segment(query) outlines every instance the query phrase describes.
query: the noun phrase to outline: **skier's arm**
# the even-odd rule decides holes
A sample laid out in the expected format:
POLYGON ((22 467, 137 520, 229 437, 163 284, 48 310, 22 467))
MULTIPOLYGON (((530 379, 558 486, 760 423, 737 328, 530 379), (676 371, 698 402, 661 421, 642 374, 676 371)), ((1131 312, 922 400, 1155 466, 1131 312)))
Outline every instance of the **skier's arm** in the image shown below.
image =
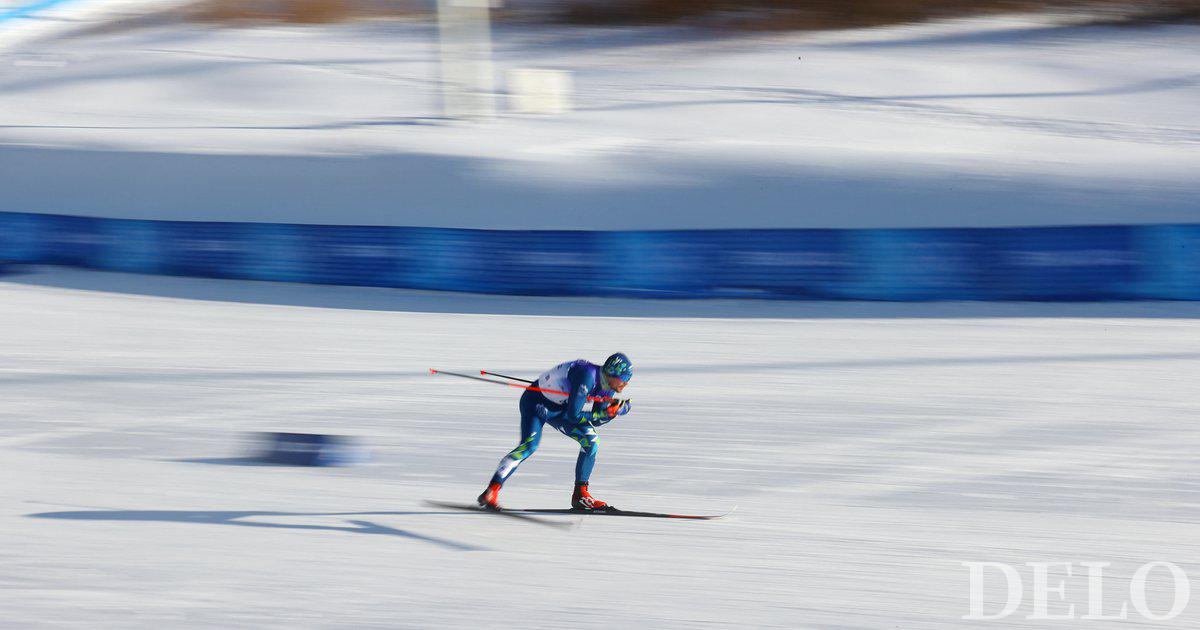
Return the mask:
POLYGON ((629 401, 616 401, 610 398, 614 392, 600 392, 596 394, 609 400, 596 400, 590 411, 585 411, 584 407, 588 401, 589 394, 597 382, 594 372, 581 367, 575 366, 568 373, 568 381, 571 386, 569 397, 566 406, 566 415, 578 424, 604 425, 619 415, 627 414, 631 408, 629 401))
POLYGON ((578 424, 584 424, 592 419, 592 413, 584 411, 584 407, 588 401, 589 394, 596 384, 594 372, 579 366, 573 366, 568 373, 568 381, 570 385, 569 397, 566 403, 566 416, 578 424))

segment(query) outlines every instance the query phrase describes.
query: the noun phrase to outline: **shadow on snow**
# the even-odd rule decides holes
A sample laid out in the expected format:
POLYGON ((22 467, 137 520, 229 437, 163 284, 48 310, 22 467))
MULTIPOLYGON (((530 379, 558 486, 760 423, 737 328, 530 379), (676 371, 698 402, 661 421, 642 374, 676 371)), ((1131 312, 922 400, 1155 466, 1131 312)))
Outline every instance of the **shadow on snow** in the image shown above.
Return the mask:
POLYGON ((264 528, 323 531, 395 536, 416 540, 459 551, 487 551, 487 548, 395 528, 364 520, 347 520, 350 526, 298 524, 244 520, 257 517, 378 516, 452 515, 452 512, 417 512, 407 511, 322 513, 261 511, 201 511, 179 510, 89 510, 48 512, 25 515, 31 518, 74 520, 111 521, 169 522, 225 525, 264 528))

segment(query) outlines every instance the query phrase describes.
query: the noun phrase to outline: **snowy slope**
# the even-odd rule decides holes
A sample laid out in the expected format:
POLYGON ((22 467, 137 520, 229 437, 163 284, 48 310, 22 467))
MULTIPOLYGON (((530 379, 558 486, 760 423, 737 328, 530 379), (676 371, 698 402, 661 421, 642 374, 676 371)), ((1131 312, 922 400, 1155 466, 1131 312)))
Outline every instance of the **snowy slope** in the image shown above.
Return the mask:
MULTIPOLYGON (((5 537, 0 585, 1 627, 642 628, 1195 628, 1200 619, 1197 602, 1172 622, 1029 621, 1030 603, 1004 622, 967 622, 967 561, 1109 561, 1108 612, 1118 609, 1132 572, 1146 561, 1172 561, 1199 580, 1195 386, 1200 333, 1195 305, 984 305, 669 304, 650 317, 656 302, 502 298, 46 271, 0 281, 0 330, 0 373, 0 530, 5 537), (630 352, 639 368, 630 389, 636 412, 606 427, 593 486, 598 495, 630 509, 739 510, 726 520, 701 523, 591 519, 567 533, 493 517, 431 509, 421 501, 472 499, 516 436, 515 396, 505 388, 429 376, 428 366, 533 373, 567 357, 601 357, 616 348, 630 352), (244 433, 263 430, 317 430, 361 436, 373 451, 373 464, 341 470, 246 466, 244 433)), ((556 507, 566 502, 575 451, 567 440, 551 433, 505 490, 512 505, 556 507)), ((1150 582, 1150 604, 1160 613, 1170 606, 1170 582, 1159 575, 1150 582)), ((1067 602, 1087 609, 1086 579, 1067 578, 1067 602)), ((1003 593, 989 591, 989 611, 1003 605, 1003 593)))
MULTIPOLYGON (((480 628, 1191 628, 1200 626, 1200 596, 1172 622, 1030 621, 1030 598, 1004 622, 968 622, 968 561, 1077 563, 1057 613, 1089 603, 1079 562, 1110 562, 1105 613, 1119 609, 1134 570, 1148 561, 1176 562, 1200 585, 1195 384, 1200 347, 1198 304, 847 304, 515 298, 44 271, 0 278, 0 627, 27 628, 480 628), (516 438, 515 395, 505 388, 429 376, 428 367, 530 374, 578 355, 598 359, 619 348, 634 356, 634 413, 605 428, 594 491, 625 508, 738 512, 710 523, 586 519, 569 532, 424 506, 424 499, 471 500, 516 438), (359 436, 374 454, 369 465, 338 470, 253 466, 246 436, 255 431, 318 431, 359 436)), ((0 52, 0 209, 144 218, 513 228, 842 227, 1197 222, 1200 154, 1200 29, 1067 27, 1031 20, 990 20, 838 33, 702 38, 689 31, 499 31, 498 67, 550 66, 575 72, 579 110, 559 118, 505 116, 485 124, 438 120, 432 31, 417 23, 221 30, 187 26, 9 41, 0 52)), ((565 506, 575 457, 572 443, 552 433, 504 491, 511 506, 565 506)), ((1158 573, 1148 586, 1155 611, 1170 607, 1171 583, 1158 573)), ((1003 592, 988 590, 989 611, 1003 605, 1003 592)))
POLYGON ((62 38, 0 50, 0 210, 147 218, 541 229, 975 226, 1190 222, 1200 221, 1200 26, 1125 28, 1059 25, 1042 18, 1007 18, 831 33, 734 36, 681 30, 536 30, 508 26, 496 32, 497 73, 529 66, 569 69, 575 76, 577 111, 561 117, 504 116, 484 124, 439 120, 435 39, 432 26, 410 23, 228 29, 181 25, 62 38))

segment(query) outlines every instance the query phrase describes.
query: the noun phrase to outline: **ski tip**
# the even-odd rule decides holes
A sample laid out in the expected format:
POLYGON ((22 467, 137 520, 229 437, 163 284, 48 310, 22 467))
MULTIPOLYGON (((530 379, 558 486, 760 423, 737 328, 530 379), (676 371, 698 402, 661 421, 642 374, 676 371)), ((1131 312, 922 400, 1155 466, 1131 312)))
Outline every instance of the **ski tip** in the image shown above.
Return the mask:
POLYGON ((706 520, 721 519, 729 516, 735 512, 739 508, 736 504, 724 513, 711 515, 703 517, 706 520))
POLYGON ((737 510, 738 506, 736 504, 724 513, 704 515, 669 515, 675 518, 694 520, 712 520, 721 519, 729 516, 737 510))
POLYGON ((433 368, 429 368, 429 372, 432 374, 437 374, 438 372, 439 371, 433 368))

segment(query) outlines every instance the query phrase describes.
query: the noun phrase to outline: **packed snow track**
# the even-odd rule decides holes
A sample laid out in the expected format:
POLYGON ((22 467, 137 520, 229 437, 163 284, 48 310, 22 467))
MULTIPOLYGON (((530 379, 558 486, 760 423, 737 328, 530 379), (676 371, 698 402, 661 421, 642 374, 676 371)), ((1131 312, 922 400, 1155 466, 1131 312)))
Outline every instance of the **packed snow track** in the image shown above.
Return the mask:
MULTIPOLYGON (((1139 565, 1167 560, 1198 576, 1196 382, 1200 345, 1200 308, 1190 304, 845 304, 527 299, 151 277, 42 268, 0 280, 0 464, 0 527, 6 542, 0 573, 1 627, 641 628, 743 627, 876 628, 1062 627, 1028 618, 1030 603, 1003 622, 968 621, 968 562, 1075 562, 1066 601, 1052 600, 1055 613, 1088 606, 1080 562, 1112 562, 1104 581, 1115 611, 1139 565), (560 531, 510 519, 431 508, 424 500, 470 501, 518 435, 515 390, 429 375, 428 367, 531 375, 566 358, 601 358, 615 349, 630 353, 638 369, 629 389, 635 411, 605 427, 592 490, 607 501, 634 510, 737 513, 708 523, 565 516, 574 527, 560 531), (371 448, 371 462, 346 469, 257 466, 245 437, 257 431, 310 431, 358 436, 371 448)), ((540 449, 506 486, 504 500, 514 508, 566 507, 576 447, 558 434, 547 434, 540 449)), ((1172 621, 1089 621, 1085 627, 1197 627, 1196 604, 1172 621)), ((1171 579, 1160 571, 1148 584, 1149 605, 1160 613, 1171 607, 1171 579)), ((1003 591, 988 590, 988 612, 1004 606, 1003 591)))

